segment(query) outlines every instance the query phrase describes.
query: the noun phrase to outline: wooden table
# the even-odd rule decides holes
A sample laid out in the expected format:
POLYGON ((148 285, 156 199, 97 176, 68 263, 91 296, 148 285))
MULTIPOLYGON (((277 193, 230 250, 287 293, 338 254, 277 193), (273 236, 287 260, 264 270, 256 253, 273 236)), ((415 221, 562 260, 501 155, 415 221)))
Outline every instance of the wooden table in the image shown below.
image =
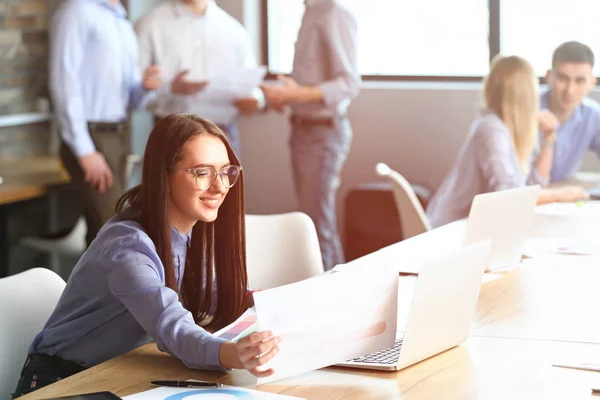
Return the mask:
MULTIPOLYGON (((552 367, 552 363, 560 363, 566 360, 593 361, 600 359, 600 345, 526 340, 489 338, 470 338, 465 344, 398 372, 385 372, 367 371, 339 368, 326 368, 257 387, 262 391, 319 400, 338 399, 405 399, 409 400, 424 399, 561 399, 591 399, 591 387, 600 386, 600 374, 596 373, 552 367)), ((158 352, 154 344, 149 344, 133 351, 23 397, 23 400, 43 399, 89 392, 109 390, 121 397, 154 388, 149 382, 154 379, 187 379, 191 378, 221 382, 225 384, 256 389, 254 378, 244 370, 226 374, 188 370, 181 362, 166 354, 158 352)))
POLYGON ((51 156, 37 156, 33 157, 0 158, 0 177, 4 178, 0 186, 0 278, 8 275, 10 247, 8 241, 8 208, 11 204, 40 197, 45 195, 58 185, 68 183, 70 179, 59 158, 51 156))
POLYGON ((4 179, 0 187, 0 205, 3 205, 35 198, 45 195, 51 189, 57 185, 68 183, 70 179, 59 158, 51 156, 38 156, 34 157, 14 158, 0 158, 0 176, 4 179))
MULTIPOLYGON (((504 275, 499 279, 483 284, 471 336, 465 344, 398 372, 365 371, 333 367, 311 372, 262 386, 259 390, 314 399, 574 399, 592 398, 590 388, 595 385, 600 386, 600 373, 554 368, 552 363, 587 362, 600 363, 600 327, 596 317, 600 296, 600 268, 594 265, 573 261, 569 263, 529 263, 504 275)), ((254 387, 255 379, 245 371, 223 374, 189 370, 178 360, 157 350, 155 344, 150 344, 28 395, 22 399, 41 399, 93 391, 108 390, 123 396, 151 389, 150 379, 194 379, 213 380, 236 386, 254 387)), ((399 291, 399 319, 406 318, 416 277, 401 277, 399 291)))

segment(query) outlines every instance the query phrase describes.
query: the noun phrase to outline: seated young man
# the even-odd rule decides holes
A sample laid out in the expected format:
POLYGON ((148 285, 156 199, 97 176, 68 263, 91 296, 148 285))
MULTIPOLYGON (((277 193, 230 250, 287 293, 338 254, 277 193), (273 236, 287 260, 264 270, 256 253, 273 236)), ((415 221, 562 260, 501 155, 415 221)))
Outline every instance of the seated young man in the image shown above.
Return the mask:
POLYGON ((550 161, 546 164, 550 171, 550 183, 558 182, 571 178, 579 167, 586 152, 591 149, 600 157, 600 104, 587 96, 597 82, 593 74, 594 56, 590 48, 582 43, 572 41, 561 44, 554 52, 552 60, 552 69, 547 72, 547 78, 549 90, 541 94, 540 105, 541 109, 548 109, 557 117, 559 125, 555 132, 540 133, 540 142, 539 149, 534 156, 534 162, 540 157, 545 157, 550 161))

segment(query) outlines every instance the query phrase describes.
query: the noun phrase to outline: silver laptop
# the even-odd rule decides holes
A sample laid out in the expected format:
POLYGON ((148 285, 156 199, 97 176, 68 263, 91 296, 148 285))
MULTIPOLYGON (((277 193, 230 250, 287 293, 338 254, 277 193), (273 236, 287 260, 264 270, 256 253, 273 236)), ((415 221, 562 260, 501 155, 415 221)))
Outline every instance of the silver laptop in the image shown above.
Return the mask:
POLYGON ((471 206, 463 244, 474 243, 486 239, 491 239, 492 243, 487 268, 492 269, 518 263, 521 259, 526 237, 531 225, 540 188, 539 184, 525 187, 506 190, 476 195, 471 206))
POLYGON ((518 263, 521 258, 526 238, 531 226, 540 187, 536 185, 477 195, 473 200, 468 219, 456 221, 381 249, 369 255, 335 267, 334 270, 342 270, 346 268, 359 267, 366 263, 376 264, 383 262, 393 254, 402 262, 398 263, 398 271, 402 274, 419 274, 422 262, 439 253, 450 252, 464 245, 487 239, 492 239, 492 247, 488 264, 488 269, 492 269, 518 263), (434 254, 431 249, 436 249, 434 254))
MULTIPOLYGON (((397 338, 394 347, 366 355, 337 365, 349 367, 383 370, 399 370, 423 360, 460 344, 467 338, 474 315, 482 279, 491 245, 490 241, 486 240, 460 248, 445 256, 428 260, 422 265, 417 280, 404 333, 397 338)), ((397 258, 395 262, 402 262, 397 258)))

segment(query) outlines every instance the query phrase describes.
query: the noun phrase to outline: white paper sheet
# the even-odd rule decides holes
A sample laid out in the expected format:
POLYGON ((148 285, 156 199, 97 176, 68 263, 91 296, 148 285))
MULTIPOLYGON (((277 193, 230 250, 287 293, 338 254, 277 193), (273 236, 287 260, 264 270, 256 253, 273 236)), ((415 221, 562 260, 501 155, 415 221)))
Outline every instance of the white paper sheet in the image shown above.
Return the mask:
POLYGON ((257 320, 255 308, 253 307, 247 310, 234 322, 214 333, 214 335, 227 340, 237 342, 241 338, 257 330, 257 320))
POLYGON ((274 369, 275 374, 266 378, 259 378, 257 384, 261 384, 320 368, 393 346, 396 334, 398 278, 396 269, 376 266, 367 270, 357 269, 351 272, 323 275, 293 284, 255 293, 254 298, 260 330, 271 330, 282 338, 280 345, 280 353, 265 366, 274 369))
POLYGON ((568 238, 531 238, 526 240, 523 253, 527 256, 533 258, 556 256, 577 256, 600 257, 600 239, 568 238))
POLYGON ((561 217, 581 216, 582 217, 600 217, 600 201, 585 201, 587 202, 569 203, 552 203, 541 205, 536 207, 535 212, 536 215, 554 216, 561 217))
POLYGON ((227 386, 226 385, 216 388, 183 388, 161 387, 132 395, 123 397, 126 400, 205 400, 278 400, 276 399, 286 400, 301 399, 301 398, 270 393, 253 390, 237 387, 227 386))
POLYGON ((263 66, 253 68, 231 69, 224 69, 210 79, 206 87, 196 95, 202 100, 214 104, 231 105, 236 99, 251 96, 254 89, 258 87, 262 82, 266 73, 266 68, 263 66))
POLYGON ((600 364, 596 363, 582 362, 567 362, 569 363, 553 364, 554 368, 555 367, 574 369, 589 371, 600 372, 600 364))

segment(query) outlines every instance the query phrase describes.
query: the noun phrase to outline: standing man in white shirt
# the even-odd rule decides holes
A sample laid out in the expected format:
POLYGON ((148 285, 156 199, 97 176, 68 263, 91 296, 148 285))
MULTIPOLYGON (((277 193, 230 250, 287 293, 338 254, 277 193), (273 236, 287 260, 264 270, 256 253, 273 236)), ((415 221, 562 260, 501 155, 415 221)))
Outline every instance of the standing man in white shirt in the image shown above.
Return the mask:
POLYGON ((280 77, 283 85, 262 86, 269 108, 281 109, 288 104, 293 112, 290 120, 292 132, 290 141, 294 178, 300 209, 312 218, 317 229, 324 267, 328 270, 343 262, 344 257, 337 229, 335 199, 340 182, 340 174, 351 145, 352 131, 347 115, 348 106, 359 93, 361 80, 357 65, 357 50, 358 28, 355 16, 337 0, 305 0, 306 7, 296 43, 291 78, 280 77))
POLYGON ((256 67, 257 63, 253 53, 250 38, 243 26, 234 18, 221 9, 213 0, 168 0, 156 7, 138 21, 135 26, 140 44, 140 64, 141 68, 156 64, 161 67, 165 78, 165 85, 157 91, 156 96, 148 107, 157 119, 173 113, 195 113, 216 123, 229 137, 237 154, 240 150, 238 132, 235 121, 239 113, 252 114, 264 107, 264 96, 257 86, 250 96, 237 99, 232 105, 204 95, 203 90, 209 81, 224 70, 256 67))

